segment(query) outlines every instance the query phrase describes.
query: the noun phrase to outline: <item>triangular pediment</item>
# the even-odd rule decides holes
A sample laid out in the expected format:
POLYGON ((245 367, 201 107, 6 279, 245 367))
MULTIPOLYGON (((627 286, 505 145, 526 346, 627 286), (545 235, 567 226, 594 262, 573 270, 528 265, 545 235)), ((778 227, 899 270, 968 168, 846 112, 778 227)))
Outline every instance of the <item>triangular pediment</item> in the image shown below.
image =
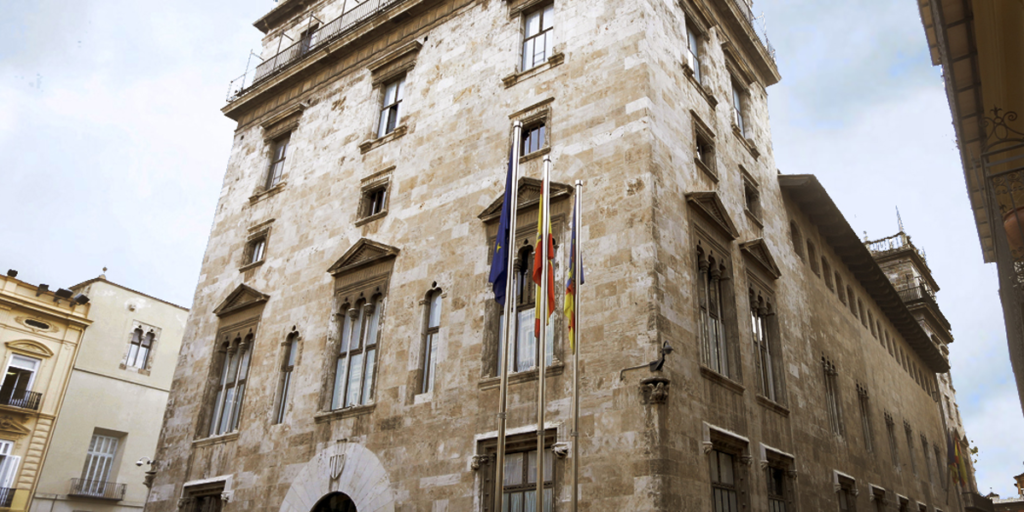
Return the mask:
POLYGON ((41 343, 28 340, 21 340, 6 342, 5 344, 10 350, 36 356, 36 357, 47 358, 53 356, 54 352, 41 343))
POLYGON ((710 191, 708 192, 694 192, 685 195, 687 201, 703 214, 717 227, 733 241, 738 237, 738 232, 723 203, 716 192, 710 191))
POLYGON ((269 300, 270 296, 262 293, 244 284, 240 284, 235 290, 231 292, 225 300, 214 310, 214 315, 223 316, 257 305, 262 304, 269 300))
POLYGON ((757 263, 776 280, 781 276, 781 272, 778 266, 776 265, 775 260, 770 251, 766 241, 762 237, 754 240, 740 244, 740 249, 757 263))
POLYGON ((328 270, 328 272, 335 275, 349 271, 387 259, 396 257, 399 253, 400 249, 367 239, 363 238, 357 242, 338 260, 328 270))
MULTIPOLYGON (((518 197, 517 198, 518 210, 535 206, 539 203, 542 184, 541 180, 522 176, 519 181, 518 197)), ((485 222, 495 221, 499 219, 504 201, 504 190, 478 217, 485 222)), ((551 181, 550 186, 552 202, 572 196, 573 189, 571 185, 551 181)))
POLYGON ((23 425, 13 417, 7 414, 0 416, 0 434, 4 434, 7 437, 19 437, 27 435, 31 433, 31 430, 23 425))

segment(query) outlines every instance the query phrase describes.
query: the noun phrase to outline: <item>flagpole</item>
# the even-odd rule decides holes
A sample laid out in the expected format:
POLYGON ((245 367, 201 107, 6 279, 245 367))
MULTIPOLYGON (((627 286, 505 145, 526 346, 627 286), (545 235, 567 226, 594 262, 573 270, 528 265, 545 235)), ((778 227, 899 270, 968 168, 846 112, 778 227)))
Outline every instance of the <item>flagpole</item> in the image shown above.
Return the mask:
POLYGON ((503 322, 501 327, 499 372, 500 376, 497 449, 496 458, 494 507, 493 512, 502 512, 505 457, 507 412, 508 371, 510 352, 510 343, 512 328, 515 324, 513 315, 515 307, 514 287, 515 275, 514 268, 518 197, 519 163, 522 123, 516 120, 513 130, 513 147, 510 157, 512 161, 512 188, 509 209, 509 233, 506 248, 508 254, 506 287, 503 322))
POLYGON ((582 194, 583 185, 581 180, 576 180, 575 185, 575 200, 572 231, 574 237, 572 258, 573 262, 572 277, 574 281, 573 286, 574 295, 572 316, 574 357, 573 362, 572 430, 572 479, 571 512, 577 512, 578 504, 579 444, 579 363, 581 347, 580 329, 581 325, 579 321, 581 304, 582 262, 580 255, 581 216, 582 194))
POLYGON ((540 320, 537 336, 538 344, 538 389, 537 412, 537 450, 536 487, 537 511, 544 511, 544 500, 543 491, 544 483, 545 449, 546 375, 546 356, 547 328, 549 308, 548 299, 549 255, 550 189, 550 173, 551 161, 547 154, 544 158, 541 204, 539 206, 541 210, 541 236, 539 242, 542 260, 541 288, 539 308, 540 320))

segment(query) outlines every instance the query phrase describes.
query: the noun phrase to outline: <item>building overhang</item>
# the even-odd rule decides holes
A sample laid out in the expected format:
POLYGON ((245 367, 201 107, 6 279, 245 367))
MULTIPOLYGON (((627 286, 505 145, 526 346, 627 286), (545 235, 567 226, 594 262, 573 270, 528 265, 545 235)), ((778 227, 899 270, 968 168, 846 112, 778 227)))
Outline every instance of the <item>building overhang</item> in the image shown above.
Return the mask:
POLYGON ((779 185, 817 227, 828 244, 850 270, 902 336, 934 373, 946 373, 949 369, 949 364, 939 348, 930 338, 903 301, 895 288, 818 180, 812 175, 778 175, 779 185))

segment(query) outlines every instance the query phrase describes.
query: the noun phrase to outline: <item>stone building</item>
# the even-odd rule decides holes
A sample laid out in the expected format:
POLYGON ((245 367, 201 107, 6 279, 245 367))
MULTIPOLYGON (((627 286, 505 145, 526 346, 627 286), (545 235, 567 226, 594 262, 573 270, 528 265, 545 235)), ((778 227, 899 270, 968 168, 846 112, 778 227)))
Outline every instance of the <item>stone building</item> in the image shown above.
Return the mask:
POLYGON ((10 269, 5 276, 0 276, 0 341, 3 353, 4 377, 0 389, 0 510, 27 511, 40 480, 40 468, 52 444, 54 424, 57 420, 84 332, 90 326, 88 297, 62 288, 52 292, 46 284, 32 285, 17 278, 18 272, 10 269))
POLYGON ((159 432, 180 347, 188 310, 109 281, 102 275, 72 287, 72 291, 91 297, 89 315, 92 323, 82 340, 80 353, 75 360, 48 453, 42 466, 31 509, 40 512, 66 512, 85 510, 96 512, 142 511, 148 492, 144 482, 149 465, 145 463, 155 457, 159 432))
MULTIPOLYGON (((164 422, 148 511, 489 511, 496 432, 499 311, 487 281, 514 121, 524 125, 516 255, 529 262, 535 230, 542 156, 553 160, 552 219, 558 247, 566 244, 573 181, 584 180, 581 401, 581 509, 594 511, 819 510, 960 510, 959 497, 946 489, 940 455, 946 433, 936 374, 947 372, 948 327, 930 325, 900 293, 814 176, 778 174, 773 158, 765 90, 780 79, 770 45, 758 35, 749 4, 741 0, 634 1, 584 0, 284 0, 254 25, 265 34, 262 64, 233 87, 225 112, 238 126, 164 422), (665 343, 674 348, 661 372, 622 370, 656 359, 665 343)), ((533 294, 528 284, 515 297, 520 322, 511 359, 507 495, 513 511, 537 509, 530 481, 540 464, 554 511, 569 508, 568 428, 571 368, 560 312, 551 327, 545 455, 535 453, 537 355, 531 328, 533 294)), ((565 251, 556 251, 556 282, 564 282, 565 251)))

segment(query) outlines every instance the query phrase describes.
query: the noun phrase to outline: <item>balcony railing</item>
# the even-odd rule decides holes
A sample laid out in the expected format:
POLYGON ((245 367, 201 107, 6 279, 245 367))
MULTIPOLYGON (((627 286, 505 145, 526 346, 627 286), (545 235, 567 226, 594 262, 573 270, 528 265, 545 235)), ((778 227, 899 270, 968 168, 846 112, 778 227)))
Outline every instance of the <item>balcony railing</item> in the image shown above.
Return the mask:
POLYGON ((994 512, 994 506, 992 500, 974 492, 969 491, 962 493, 965 510, 969 512, 994 512))
POLYGON ((38 410, 41 402, 42 394, 37 392, 29 392, 25 391, 21 392, 13 391, 13 393, 0 395, 0 405, 5 405, 34 410, 38 410))
POLYGON ((16 489, 12 488, 0 488, 0 508, 6 508, 11 506, 12 504, 16 489))
POLYGON ((227 101, 232 102, 246 93, 251 87, 288 68, 312 52, 328 44, 349 32, 356 26, 390 7, 407 0, 367 0, 337 18, 312 31, 287 47, 279 50, 276 54, 257 65, 251 73, 247 68, 246 73, 232 81, 229 87, 227 101))
POLYGON ((118 501, 123 499, 126 491, 126 484, 122 483, 100 481, 98 480, 86 480, 75 478, 71 480, 71 487, 69 493, 72 496, 97 498, 118 501))
POLYGON ((760 28, 756 22, 758 18, 754 16, 750 6, 746 0, 733 0, 754 32, 756 33, 762 45, 769 55, 773 62, 775 61, 776 53, 767 36, 767 32, 763 25, 760 28))

